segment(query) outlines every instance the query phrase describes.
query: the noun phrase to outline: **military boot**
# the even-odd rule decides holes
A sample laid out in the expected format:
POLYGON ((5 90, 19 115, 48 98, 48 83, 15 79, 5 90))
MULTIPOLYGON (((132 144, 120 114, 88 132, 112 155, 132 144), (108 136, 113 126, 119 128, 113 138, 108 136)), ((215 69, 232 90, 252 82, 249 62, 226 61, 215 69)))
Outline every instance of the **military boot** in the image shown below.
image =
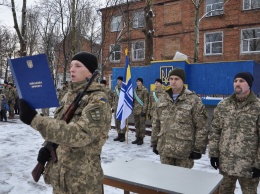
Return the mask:
POLYGON ((137 145, 142 145, 143 143, 143 138, 139 138, 138 143, 137 141, 137 145))
POLYGON ((119 132, 118 135, 115 139, 114 137, 114 141, 119 141, 121 138, 121 134, 119 132))
POLYGON ((118 141, 123 142, 125 141, 125 133, 121 133, 121 139, 118 141))
POLYGON ((137 144, 138 140, 139 142, 139 137, 137 137, 136 140, 133 141, 132 144, 137 144))

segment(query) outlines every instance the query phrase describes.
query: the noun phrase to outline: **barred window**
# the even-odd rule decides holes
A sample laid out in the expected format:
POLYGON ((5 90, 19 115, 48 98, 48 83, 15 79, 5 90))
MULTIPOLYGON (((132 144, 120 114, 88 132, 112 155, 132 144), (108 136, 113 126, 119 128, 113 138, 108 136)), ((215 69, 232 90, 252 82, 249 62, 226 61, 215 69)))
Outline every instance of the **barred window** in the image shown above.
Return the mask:
POLYGON ((133 28, 140 28, 144 27, 145 24, 144 11, 139 11, 141 12, 135 12, 133 15, 133 28))

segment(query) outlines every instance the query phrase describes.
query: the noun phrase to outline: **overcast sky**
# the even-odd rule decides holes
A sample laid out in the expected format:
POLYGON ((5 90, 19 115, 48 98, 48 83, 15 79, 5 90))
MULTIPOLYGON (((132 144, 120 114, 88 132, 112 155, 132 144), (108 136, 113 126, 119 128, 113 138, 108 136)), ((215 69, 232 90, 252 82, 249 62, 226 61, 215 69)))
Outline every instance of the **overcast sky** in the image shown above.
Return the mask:
MULTIPOLYGON (((6 26, 13 27, 14 25, 12 13, 11 8, 4 6, 0 5, 0 25, 4 25, 6 26)), ((18 22, 20 23, 20 19, 22 3, 22 0, 15 0, 15 4, 18 10, 17 11, 18 22)), ((37 0, 27 0, 27 8, 28 8, 37 2, 37 0)))

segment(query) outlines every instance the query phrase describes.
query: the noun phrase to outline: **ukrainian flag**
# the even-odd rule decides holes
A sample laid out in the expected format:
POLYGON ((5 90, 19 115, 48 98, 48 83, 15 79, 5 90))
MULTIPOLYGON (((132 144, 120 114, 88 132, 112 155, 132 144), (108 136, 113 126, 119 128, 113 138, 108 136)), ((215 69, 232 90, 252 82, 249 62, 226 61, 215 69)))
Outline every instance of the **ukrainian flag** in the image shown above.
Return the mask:
POLYGON ((125 52, 126 54, 125 72, 124 81, 121 88, 118 104, 116 116, 116 119, 121 121, 121 123, 120 128, 123 129, 126 125, 126 119, 131 115, 133 108, 133 92, 130 67, 129 63, 128 52, 128 51, 127 48, 125 52))

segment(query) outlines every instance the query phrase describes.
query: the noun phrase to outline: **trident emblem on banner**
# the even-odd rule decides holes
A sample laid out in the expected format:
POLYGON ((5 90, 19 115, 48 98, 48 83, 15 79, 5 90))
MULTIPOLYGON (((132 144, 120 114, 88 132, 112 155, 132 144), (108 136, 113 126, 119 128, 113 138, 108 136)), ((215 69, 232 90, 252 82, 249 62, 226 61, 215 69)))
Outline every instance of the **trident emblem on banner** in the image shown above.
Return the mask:
POLYGON ((172 66, 161 66, 160 69, 160 77, 163 83, 163 85, 167 86, 169 83, 169 73, 172 69, 173 70, 174 67, 172 66))

